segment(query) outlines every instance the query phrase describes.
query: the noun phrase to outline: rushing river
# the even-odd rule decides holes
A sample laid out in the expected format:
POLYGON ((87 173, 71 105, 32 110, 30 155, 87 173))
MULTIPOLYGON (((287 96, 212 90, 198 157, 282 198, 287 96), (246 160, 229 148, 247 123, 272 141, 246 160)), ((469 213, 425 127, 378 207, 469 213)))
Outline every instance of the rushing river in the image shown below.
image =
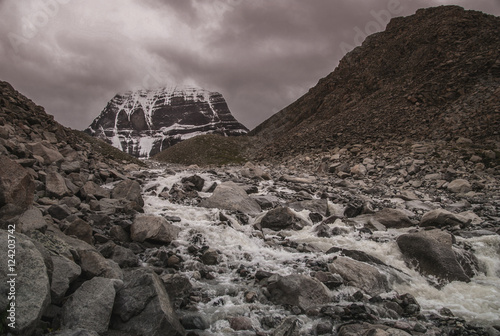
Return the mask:
MULTIPOLYGON (((219 217, 220 210, 175 204, 157 196, 165 187, 170 188, 184 177, 191 176, 193 172, 186 171, 167 176, 158 170, 158 177, 151 180, 144 186, 145 212, 149 214, 179 217, 181 221, 175 224, 183 230, 176 242, 176 250, 182 257, 184 266, 181 271, 188 277, 195 288, 209 296, 209 301, 200 302, 196 308, 209 320, 211 326, 200 335, 234 335, 227 318, 233 316, 245 316, 251 319, 255 329, 262 329, 261 321, 270 316, 284 317, 291 314, 280 306, 257 301, 250 303, 245 299, 245 293, 251 292, 260 293, 260 286, 255 282, 242 278, 238 272, 242 268, 251 273, 261 270, 282 275, 297 274, 310 274, 311 270, 308 265, 312 262, 327 262, 335 256, 323 253, 333 246, 365 252, 380 259, 388 265, 402 272, 404 280, 393 284, 394 291, 401 294, 410 293, 416 298, 424 314, 436 312, 445 307, 451 309, 454 314, 472 323, 483 325, 500 325, 500 236, 494 235, 468 239, 458 238, 459 243, 465 241, 471 245, 483 272, 473 278, 470 283, 452 282, 438 290, 415 270, 408 268, 395 241, 395 237, 408 231, 404 229, 377 232, 367 237, 343 223, 340 219, 329 225, 343 228, 347 233, 329 238, 319 238, 314 231, 314 224, 299 231, 285 231, 280 234, 267 232, 264 240, 253 227, 253 223, 260 219, 250 217, 249 225, 242 225, 234 218, 229 216, 231 225, 221 224, 219 217), (221 252, 219 265, 205 266, 213 270, 214 279, 208 280, 199 278, 200 261, 187 251, 195 234, 201 235, 204 244, 221 252), (288 241, 298 243, 298 248, 292 249, 269 242, 283 240, 283 235, 288 241)), ((206 191, 214 182, 221 183, 214 174, 203 173, 199 175, 206 181, 202 197, 211 196, 206 191)), ((355 289, 343 286, 332 293, 342 304, 342 298, 354 293, 355 289)), ((273 187, 273 181, 261 181, 259 185, 259 194, 264 195, 273 187)), ((310 330, 315 322, 304 315, 300 315, 304 330, 310 330)), ((332 213, 341 211, 338 205, 329 203, 332 213)), ((310 222, 307 210, 298 214, 310 222)), ((281 193, 293 193, 293 191, 282 188, 281 193)), ((235 334, 245 335, 253 333, 243 331, 235 334)))

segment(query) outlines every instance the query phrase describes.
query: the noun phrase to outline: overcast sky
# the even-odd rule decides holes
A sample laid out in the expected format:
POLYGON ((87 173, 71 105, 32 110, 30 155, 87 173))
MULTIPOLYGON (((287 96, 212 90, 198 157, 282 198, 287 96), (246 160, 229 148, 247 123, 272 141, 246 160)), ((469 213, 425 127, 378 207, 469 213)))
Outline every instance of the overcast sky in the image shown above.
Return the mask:
POLYGON ((41 105, 63 125, 77 129, 85 129, 116 93, 143 88, 153 88, 168 85, 194 85, 223 93, 233 114, 237 119, 251 129, 298 98, 334 69, 345 52, 360 43, 366 35, 385 28, 385 24, 390 17, 411 15, 419 8, 447 4, 454 4, 500 16, 500 0, 458 0, 452 1, 424 0, 0 0, 0 80, 8 81, 19 91, 41 105))

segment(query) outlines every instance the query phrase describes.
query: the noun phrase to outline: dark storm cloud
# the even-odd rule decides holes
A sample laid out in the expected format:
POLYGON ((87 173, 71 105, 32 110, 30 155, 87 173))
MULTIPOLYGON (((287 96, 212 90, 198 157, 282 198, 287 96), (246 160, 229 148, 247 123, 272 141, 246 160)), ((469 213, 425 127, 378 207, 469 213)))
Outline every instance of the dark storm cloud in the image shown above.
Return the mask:
POLYGON ((301 96, 320 79, 332 71, 344 53, 361 42, 365 35, 384 28, 385 22, 392 17, 413 14, 418 8, 444 4, 455 4, 500 16, 500 2, 491 0, 438 1, 400 0, 338 0, 272 0, 109 0, 105 2, 97 0, 0 0, 0 79, 9 81, 17 89, 41 105, 61 123, 74 128, 83 129, 89 125, 115 93, 127 90, 177 84, 192 84, 219 91, 225 96, 235 117, 251 128, 301 96))

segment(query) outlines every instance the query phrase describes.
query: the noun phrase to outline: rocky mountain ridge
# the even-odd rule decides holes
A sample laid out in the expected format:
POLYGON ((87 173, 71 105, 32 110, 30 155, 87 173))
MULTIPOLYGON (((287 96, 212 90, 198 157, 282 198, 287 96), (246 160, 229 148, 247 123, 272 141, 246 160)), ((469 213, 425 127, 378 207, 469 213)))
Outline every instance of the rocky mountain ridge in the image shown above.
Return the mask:
POLYGON ((292 156, 298 153, 316 152, 350 144, 400 139, 417 141, 432 140, 455 140, 462 136, 478 141, 499 140, 500 118, 500 18, 475 11, 469 11, 457 6, 444 6, 417 10, 415 15, 392 19, 385 31, 369 36, 363 43, 345 56, 334 71, 322 80, 305 95, 252 130, 249 134, 261 137, 269 144, 256 155, 265 159, 292 156))
POLYGON ((91 135, 103 139, 117 148, 131 155, 142 158, 148 158, 181 141, 202 134, 214 133, 226 136, 234 136, 247 134, 248 129, 237 121, 232 115, 223 96, 217 92, 211 92, 200 88, 177 86, 150 90, 142 90, 117 94, 107 105, 101 113, 85 131, 91 135))

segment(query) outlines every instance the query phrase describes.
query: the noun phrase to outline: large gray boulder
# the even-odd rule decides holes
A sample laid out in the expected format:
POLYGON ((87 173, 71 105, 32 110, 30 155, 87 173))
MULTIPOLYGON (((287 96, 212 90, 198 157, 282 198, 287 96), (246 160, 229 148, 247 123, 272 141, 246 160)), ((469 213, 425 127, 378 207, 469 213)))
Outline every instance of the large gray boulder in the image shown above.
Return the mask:
POLYGON ((150 241, 169 244, 171 241, 176 239, 180 231, 180 229, 169 222, 163 217, 150 215, 137 215, 131 227, 131 240, 139 242, 150 241))
POLYGON ((99 333, 103 333, 108 329, 116 293, 116 290, 123 286, 123 282, 119 280, 115 280, 98 277, 91 279, 80 286, 75 293, 70 296, 63 306, 62 311, 62 323, 63 327, 69 329, 80 328, 95 331, 99 333))
POLYGON ((307 276, 299 274, 294 274, 286 276, 274 275, 268 279, 268 289, 271 295, 270 299, 277 304, 286 304, 298 307, 305 311, 311 308, 323 305, 332 301, 327 287, 317 279, 307 276))
POLYGON ((247 195, 245 189, 232 182, 224 182, 217 186, 212 195, 208 198, 203 200, 199 205, 200 207, 211 208, 216 208, 224 210, 240 211, 247 214, 254 215, 261 213, 261 208, 258 203, 247 195))
POLYGON ((57 304, 61 303, 66 293, 69 288, 71 283, 78 278, 81 273, 81 268, 74 262, 64 257, 57 255, 51 256, 53 267, 53 271, 51 285, 51 299, 53 304, 57 304))
POLYGON ((24 235, 19 233, 15 233, 16 241, 15 268, 9 270, 7 262, 9 239, 8 232, 4 230, 0 230, 0 244, 4 258, 2 264, 0 271, 0 278, 3 279, 0 283, 0 309, 3 313, 12 307, 7 300, 10 292, 10 281, 12 278, 7 275, 14 273, 18 275, 14 277, 15 289, 15 309, 15 329, 11 329, 10 332, 15 335, 31 335, 38 323, 45 310, 50 303, 50 285, 46 267, 43 256, 30 239, 24 235))
POLYGON ((260 224, 262 228, 266 228, 277 231, 288 229, 299 230, 310 224, 309 223, 294 213, 290 208, 285 207, 281 207, 268 211, 266 214, 261 220, 260 224))
POLYGON ((337 257, 332 263, 328 265, 328 268, 331 273, 338 274, 342 277, 346 285, 355 287, 363 291, 372 296, 386 292, 390 290, 390 286, 386 277, 375 267, 369 264, 346 257, 337 257))
POLYGON ((397 238, 397 243, 401 251, 409 264, 417 268, 419 272, 425 275, 431 275, 436 277, 443 282, 460 281, 470 282, 470 278, 466 274, 464 270, 457 259, 452 247, 452 237, 450 234, 440 230, 432 230, 402 235, 397 238))
POLYGON ((117 294, 113 311, 112 325, 112 329, 133 333, 140 335, 157 336, 178 336, 185 335, 185 331, 182 326, 161 280, 155 272, 149 269, 143 268, 125 271, 124 276, 124 286, 117 294))

